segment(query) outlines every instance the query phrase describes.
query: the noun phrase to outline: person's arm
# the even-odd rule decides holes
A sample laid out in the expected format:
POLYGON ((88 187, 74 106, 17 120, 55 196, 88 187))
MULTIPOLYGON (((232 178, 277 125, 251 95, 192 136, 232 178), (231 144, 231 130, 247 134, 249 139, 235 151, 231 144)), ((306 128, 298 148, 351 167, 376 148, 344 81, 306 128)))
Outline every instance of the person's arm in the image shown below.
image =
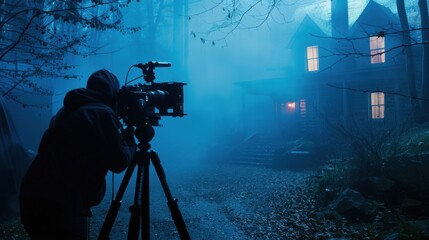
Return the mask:
POLYGON ((106 148, 105 151, 106 161, 106 165, 109 170, 117 173, 121 172, 126 169, 126 168, 131 161, 134 156, 137 147, 134 138, 134 132, 132 127, 121 131, 122 127, 117 117, 113 113, 109 112, 107 116, 103 116, 98 127, 103 139, 104 139, 106 148))

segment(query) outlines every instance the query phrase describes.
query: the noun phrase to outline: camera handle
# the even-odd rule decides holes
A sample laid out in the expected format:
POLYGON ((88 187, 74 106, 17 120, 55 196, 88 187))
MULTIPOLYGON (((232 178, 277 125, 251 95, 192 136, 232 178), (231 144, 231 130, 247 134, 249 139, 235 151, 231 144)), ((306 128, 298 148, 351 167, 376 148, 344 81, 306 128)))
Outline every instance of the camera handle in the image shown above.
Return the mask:
POLYGON ((148 83, 153 84, 154 81, 156 77, 155 76, 154 69, 158 67, 171 67, 171 63, 166 62, 150 61, 145 64, 140 63, 138 64, 132 65, 139 68, 142 70, 144 76, 144 80, 148 83))
POLYGON ((181 240, 186 240, 190 239, 185 223, 177 203, 178 201, 172 195, 166 180, 166 176, 157 153, 153 150, 149 151, 151 147, 149 143, 154 136, 154 128, 148 124, 141 127, 137 127, 135 134, 139 141, 138 148, 139 148, 127 169, 116 196, 112 202, 97 240, 105 240, 109 239, 109 235, 120 208, 122 199, 128 184, 136 166, 138 166, 135 192, 133 205, 130 208, 131 215, 128 228, 128 240, 138 240, 140 228, 142 229, 141 235, 143 239, 150 239, 150 225, 149 186, 149 168, 150 162, 152 162, 162 186, 164 192, 167 199, 167 203, 172 217, 181 240))

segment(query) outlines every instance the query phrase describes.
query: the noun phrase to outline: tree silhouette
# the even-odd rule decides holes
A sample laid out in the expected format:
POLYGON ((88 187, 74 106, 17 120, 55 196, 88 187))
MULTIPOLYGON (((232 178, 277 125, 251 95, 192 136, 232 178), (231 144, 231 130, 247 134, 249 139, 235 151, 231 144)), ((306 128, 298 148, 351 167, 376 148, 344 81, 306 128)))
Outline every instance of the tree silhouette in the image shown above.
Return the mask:
POLYGON ((51 91, 40 84, 40 79, 77 79, 77 75, 71 71, 75 66, 63 60, 69 56, 90 56, 99 53, 101 47, 90 44, 91 32, 98 31, 116 30, 124 34, 138 31, 139 27, 127 27, 122 24, 122 15, 121 10, 129 5, 131 0, 125 1, 112 0, 110 1, 98 0, 84 1, 86 0, 72 1, 18 0, 20 1, 2 0, 0 4, 0 62, 1 66, 0 73, 0 92, 2 96, 20 103, 27 107, 35 104, 22 102, 13 92, 17 87, 39 95, 52 95, 51 91))
MULTIPOLYGON (((216 45, 216 42, 225 41, 234 31, 243 30, 247 30, 262 27, 275 13, 279 13, 284 18, 283 14, 280 9, 281 6, 291 6, 296 4, 300 0, 293 0, 288 3, 288 1, 276 0, 255 0, 251 1, 235 0, 218 0, 202 10, 189 15, 188 19, 191 20, 199 16, 210 13, 215 13, 220 16, 219 19, 212 19, 213 24, 207 32, 200 32, 192 31, 191 34, 194 38, 199 38, 202 43, 210 42, 212 45, 216 45), (218 33, 220 34, 215 37, 210 38, 202 35, 207 35, 214 34, 218 33)), ((283 19, 282 21, 287 21, 283 19)))
MULTIPOLYGON (((427 0, 419 0, 418 4, 420 12, 421 26, 422 29, 421 32, 423 47, 423 54, 422 58, 423 63, 422 68, 423 73, 422 80, 422 97, 429 99, 429 45, 426 43, 429 43, 429 20, 427 0)), ((429 101, 421 101, 421 112, 423 116, 425 122, 429 121, 429 101)))

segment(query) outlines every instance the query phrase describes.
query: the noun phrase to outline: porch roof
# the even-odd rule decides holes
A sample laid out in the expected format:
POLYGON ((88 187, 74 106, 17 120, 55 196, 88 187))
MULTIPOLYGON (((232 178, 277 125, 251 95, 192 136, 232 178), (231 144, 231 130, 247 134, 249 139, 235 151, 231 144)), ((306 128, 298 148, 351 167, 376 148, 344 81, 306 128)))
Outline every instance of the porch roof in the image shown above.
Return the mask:
POLYGON ((270 78, 266 79, 253 80, 241 81, 234 83, 242 88, 246 93, 250 94, 267 96, 278 97, 284 97, 286 96, 291 98, 296 97, 299 95, 300 90, 303 86, 302 82, 290 79, 284 78, 270 78))

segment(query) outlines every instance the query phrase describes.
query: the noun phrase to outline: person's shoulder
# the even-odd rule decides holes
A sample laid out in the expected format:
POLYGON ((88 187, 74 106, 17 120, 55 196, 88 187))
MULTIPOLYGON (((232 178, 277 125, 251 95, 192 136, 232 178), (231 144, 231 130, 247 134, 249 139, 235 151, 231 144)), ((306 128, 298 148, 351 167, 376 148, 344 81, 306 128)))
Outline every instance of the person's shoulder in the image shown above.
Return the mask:
POLYGON ((89 103, 84 105, 80 107, 83 110, 94 110, 105 111, 114 113, 113 109, 107 105, 102 103, 98 103, 94 102, 95 103, 89 103))

